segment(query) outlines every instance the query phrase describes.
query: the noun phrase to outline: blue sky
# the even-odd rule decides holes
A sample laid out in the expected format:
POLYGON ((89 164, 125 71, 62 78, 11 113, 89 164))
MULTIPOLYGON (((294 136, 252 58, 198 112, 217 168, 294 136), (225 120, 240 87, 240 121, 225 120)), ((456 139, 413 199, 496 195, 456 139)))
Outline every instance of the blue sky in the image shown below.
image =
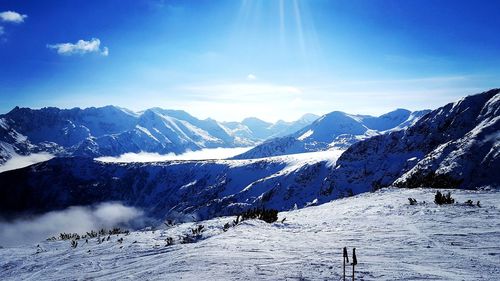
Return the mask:
POLYGON ((336 110, 353 113, 380 114, 399 107, 411 109, 435 108, 463 96, 499 86, 500 76, 500 1, 494 1, 398 1, 269 0, 190 0, 39 1, 0 1, 0 113, 7 112, 16 105, 31 107, 57 106, 66 108, 96 106, 111 104, 139 110, 157 106, 165 108, 183 109, 200 118, 212 117, 219 120, 240 120, 247 116, 255 116, 271 121, 279 119, 292 120, 307 112, 322 114, 336 110))

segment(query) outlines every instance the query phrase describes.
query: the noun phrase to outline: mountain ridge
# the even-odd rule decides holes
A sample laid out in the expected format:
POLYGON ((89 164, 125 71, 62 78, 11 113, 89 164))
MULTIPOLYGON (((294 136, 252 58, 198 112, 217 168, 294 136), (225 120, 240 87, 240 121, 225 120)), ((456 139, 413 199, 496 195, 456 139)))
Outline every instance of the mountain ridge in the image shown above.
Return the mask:
POLYGON ((366 115, 354 115, 339 111, 334 111, 320 117, 310 124, 292 134, 282 137, 278 137, 267 141, 242 154, 233 157, 233 159, 250 159, 291 154, 318 151, 330 149, 345 149, 356 142, 392 130, 397 130, 404 129, 429 112, 431 110, 411 111, 404 109, 398 109, 381 115, 377 117, 366 115))
MULTIPOLYGON (((61 156, 79 155, 88 157, 109 156, 116 156, 126 153, 151 152, 163 154, 172 153, 179 154, 188 151, 192 151, 208 148, 252 146, 276 133, 296 125, 295 121, 285 124, 284 128, 276 129, 269 129, 263 134, 256 134, 249 130, 246 136, 211 118, 199 119, 182 110, 151 108, 137 113, 117 106, 108 105, 103 107, 60 109, 56 107, 46 107, 39 109, 24 108, 16 107, 7 113, 0 115, 0 165, 15 155, 27 155, 38 152, 46 152, 61 156)), ((245 126, 240 123, 236 122, 240 126, 245 126)), ((275 125, 269 122, 269 126, 275 125)), ((304 121, 299 119, 299 123, 304 121)))

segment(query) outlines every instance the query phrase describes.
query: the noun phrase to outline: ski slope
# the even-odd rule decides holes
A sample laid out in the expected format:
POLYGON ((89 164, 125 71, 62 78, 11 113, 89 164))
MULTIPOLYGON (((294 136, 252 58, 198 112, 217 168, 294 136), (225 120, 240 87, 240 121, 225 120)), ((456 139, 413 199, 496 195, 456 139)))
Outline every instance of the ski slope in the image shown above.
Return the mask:
POLYGON ((71 248, 69 241, 46 241, 39 244, 39 249, 34 245, 0 249, 0 280, 230 280, 340 280, 342 269, 342 247, 347 246, 350 255, 354 246, 357 250, 356 280, 500 280, 500 219, 500 193, 496 191, 475 191, 453 190, 452 195, 459 202, 481 200, 481 208, 458 204, 447 206, 438 206, 433 203, 435 189, 394 189, 388 188, 374 192, 337 200, 318 206, 279 213, 279 220, 286 217, 286 221, 269 224, 259 221, 246 221, 223 233, 222 226, 235 217, 219 218, 201 222, 206 228, 202 239, 195 243, 166 246, 165 238, 172 237, 177 241, 179 235, 189 232, 197 223, 186 223, 170 227, 162 225, 160 229, 137 231, 127 235, 112 236, 110 240, 99 244, 92 238, 87 245, 82 239, 76 249, 71 248), (408 204, 408 197, 416 198, 420 204, 412 206, 408 204), (123 237, 123 243, 116 242, 123 237))

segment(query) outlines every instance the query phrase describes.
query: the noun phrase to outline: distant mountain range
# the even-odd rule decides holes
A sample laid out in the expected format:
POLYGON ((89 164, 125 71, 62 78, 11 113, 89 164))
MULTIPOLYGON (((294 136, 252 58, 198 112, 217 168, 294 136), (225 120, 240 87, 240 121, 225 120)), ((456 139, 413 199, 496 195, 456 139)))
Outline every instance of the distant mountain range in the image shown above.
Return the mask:
POLYGON ((413 124, 431 110, 426 110, 411 112, 404 109, 397 109, 397 110, 384 114, 378 117, 363 115, 353 115, 338 111, 335 111, 325 115, 308 125, 287 136, 271 139, 242 154, 233 158, 236 159, 250 159, 316 151, 321 151, 334 148, 341 149, 345 149, 354 143, 364 139, 391 131, 400 130, 405 128, 413 124))
MULTIPOLYGON (((371 127, 386 132, 352 144, 339 158, 328 151, 312 153, 306 157, 298 154, 257 159, 233 160, 171 161, 157 163, 102 163, 86 157, 57 158, 21 169, 0 173, 0 214, 4 215, 55 210, 77 205, 88 205, 106 201, 121 201, 128 205, 143 208, 149 215, 160 218, 181 213, 190 213, 201 219, 224 215, 234 214, 252 207, 267 207, 283 210, 323 203, 338 198, 375 190, 386 186, 456 188, 472 189, 479 188, 499 189, 500 183, 500 90, 497 89, 467 97, 427 113, 417 121, 400 130, 387 129, 408 118, 400 117, 387 119, 396 120, 389 124, 365 117, 362 124, 369 120, 371 127)), ((362 133, 365 125, 351 127, 362 133)))
POLYGON ((250 146, 272 137, 289 134, 313 122, 318 117, 309 113, 295 122, 279 121, 275 123, 268 123, 256 118, 248 118, 241 122, 221 122, 211 119, 200 120, 181 110, 169 110, 157 108, 153 108, 137 113, 113 105, 99 108, 73 109, 43 108, 38 110, 17 107, 8 113, 0 116, 0 165, 14 155, 26 155, 37 152, 47 152, 59 156, 85 156, 89 157, 104 156, 115 156, 129 152, 153 152, 161 154, 174 153, 178 154, 188 151, 193 151, 205 148, 250 146))
POLYGON ((265 157, 338 148, 345 149, 354 142, 391 130, 401 129, 415 122, 428 111, 411 112, 407 110, 401 109, 376 117, 364 115, 353 115, 336 111, 320 117, 312 114, 307 114, 292 122, 278 121, 272 124, 254 117, 244 119, 242 122, 219 122, 210 118, 201 120, 184 111, 153 108, 138 113, 114 106, 85 108, 61 109, 52 107, 39 109, 21 108, 17 107, 6 114, 0 115, 0 165, 13 156, 44 152, 59 156, 82 156, 86 157, 117 156, 126 153, 149 152, 163 154, 173 153, 177 154, 206 148, 258 146, 248 152, 235 157, 239 159, 265 157))

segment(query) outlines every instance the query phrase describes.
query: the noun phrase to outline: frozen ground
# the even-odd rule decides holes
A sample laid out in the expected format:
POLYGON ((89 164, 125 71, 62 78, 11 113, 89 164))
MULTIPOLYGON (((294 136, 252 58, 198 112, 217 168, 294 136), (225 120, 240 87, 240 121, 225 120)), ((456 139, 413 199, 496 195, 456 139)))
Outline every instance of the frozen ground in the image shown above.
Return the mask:
POLYGON ((435 191, 431 189, 402 190, 398 189, 384 189, 374 193, 367 193, 321 205, 279 214, 280 220, 286 216, 286 221, 269 224, 258 221, 246 221, 226 232, 221 231, 222 225, 234 218, 222 218, 201 222, 207 229, 203 234, 203 239, 195 243, 166 246, 166 237, 177 237, 189 231, 196 224, 188 223, 156 230, 133 232, 129 235, 115 236, 99 245, 94 237, 88 244, 81 240, 77 248, 72 250, 69 241, 41 242, 38 249, 35 245, 0 249, 0 280, 241 280, 339 280, 342 268, 341 248, 347 245, 350 255, 352 247, 356 247, 358 260, 357 280, 500 280, 500 193, 493 191, 474 191, 452 190, 453 197, 459 202, 480 200, 482 208, 461 205, 439 206, 432 203, 435 191), (415 197, 420 204, 412 206, 408 204, 408 197, 415 197), (123 243, 116 242, 123 237, 123 243))

